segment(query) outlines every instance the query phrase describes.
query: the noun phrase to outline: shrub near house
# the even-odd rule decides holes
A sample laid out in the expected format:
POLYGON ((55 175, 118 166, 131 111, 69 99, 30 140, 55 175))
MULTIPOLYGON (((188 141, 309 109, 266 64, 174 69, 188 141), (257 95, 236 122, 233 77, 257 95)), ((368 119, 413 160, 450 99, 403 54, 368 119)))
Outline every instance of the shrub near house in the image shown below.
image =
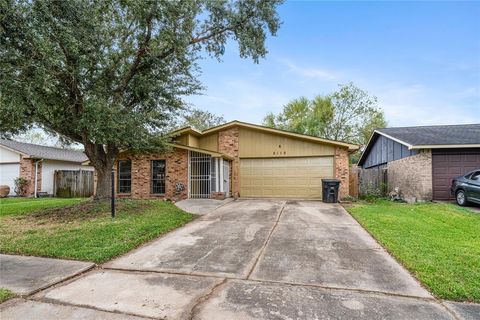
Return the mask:
POLYGON ((14 183, 15 187, 14 190, 17 195, 22 197, 26 195, 28 190, 28 186, 30 183, 30 181, 22 177, 17 177, 16 179, 15 177, 14 183))

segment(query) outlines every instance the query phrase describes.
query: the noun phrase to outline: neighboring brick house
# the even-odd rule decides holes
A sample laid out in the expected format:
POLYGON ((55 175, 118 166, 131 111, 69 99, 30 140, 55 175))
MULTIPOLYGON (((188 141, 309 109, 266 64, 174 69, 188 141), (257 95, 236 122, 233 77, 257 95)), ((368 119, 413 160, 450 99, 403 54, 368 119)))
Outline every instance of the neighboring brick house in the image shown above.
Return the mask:
POLYGON ((81 165, 88 159, 84 152, 19 142, 11 140, 6 140, 0 139, 0 185, 8 185, 10 188, 10 195, 15 195, 14 188, 14 180, 18 177, 22 177, 28 180, 27 192, 24 196, 34 196, 39 192, 44 192, 50 195, 54 194, 54 172, 57 170, 88 170, 93 171, 93 167, 81 165))
POLYGON ((356 145, 309 136, 237 121, 233 121, 201 132, 191 127, 183 128, 172 133, 171 151, 166 154, 138 154, 122 153, 115 164, 117 193, 119 197, 144 198, 166 198, 177 200, 188 198, 223 198, 228 196, 250 198, 256 197, 269 198, 301 198, 322 199, 321 178, 337 178, 341 180, 340 199, 348 195, 349 164, 348 157, 350 152, 359 149, 356 145))
POLYGON ((360 189, 361 193, 369 192, 372 186, 377 188, 383 181, 390 192, 398 188, 401 197, 409 202, 453 199, 450 190, 452 178, 463 175, 472 170, 480 168, 480 124, 470 124, 468 125, 450 125, 388 128, 375 130, 359 161, 360 173, 360 189))

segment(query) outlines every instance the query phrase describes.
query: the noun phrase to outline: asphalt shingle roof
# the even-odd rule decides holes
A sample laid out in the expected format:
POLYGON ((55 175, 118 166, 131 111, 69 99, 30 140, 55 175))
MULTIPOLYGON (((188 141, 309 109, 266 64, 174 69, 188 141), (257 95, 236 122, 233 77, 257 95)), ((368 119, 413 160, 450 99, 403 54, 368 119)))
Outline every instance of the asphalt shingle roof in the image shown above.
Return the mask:
POLYGON ((0 139, 0 144, 6 147, 22 153, 28 155, 33 158, 44 159, 67 161, 80 163, 89 159, 87 157, 82 151, 77 151, 71 150, 52 147, 43 146, 34 144, 18 142, 17 141, 0 139))
POLYGON ((418 145, 452 145, 475 144, 480 144, 480 124, 467 124, 465 125, 443 125, 429 126, 407 127, 376 129, 380 132, 409 144, 413 146, 418 145))

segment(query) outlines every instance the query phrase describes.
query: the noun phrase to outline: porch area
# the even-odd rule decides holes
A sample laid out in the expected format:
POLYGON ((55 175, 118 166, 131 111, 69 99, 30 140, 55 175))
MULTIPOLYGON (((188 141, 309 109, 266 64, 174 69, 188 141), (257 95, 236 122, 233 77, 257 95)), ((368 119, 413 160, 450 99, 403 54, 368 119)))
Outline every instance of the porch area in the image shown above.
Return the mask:
POLYGON ((211 199, 222 200, 231 196, 231 161, 220 156, 194 151, 189 151, 188 158, 188 198, 193 199, 211 199))

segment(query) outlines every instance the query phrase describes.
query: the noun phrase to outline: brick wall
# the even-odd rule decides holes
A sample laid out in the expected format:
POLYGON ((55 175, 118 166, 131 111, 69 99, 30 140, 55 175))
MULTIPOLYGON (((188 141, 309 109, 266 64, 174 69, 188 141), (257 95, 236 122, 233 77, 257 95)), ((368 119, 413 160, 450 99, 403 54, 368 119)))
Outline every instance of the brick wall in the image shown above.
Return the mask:
MULTIPOLYGON (((35 182, 35 160, 27 158, 20 158, 20 176, 28 180, 29 181, 26 194, 23 196, 34 196, 35 182)), ((42 164, 43 163, 39 162, 37 172, 37 192, 41 191, 42 171, 42 164)))
MULTIPOLYGON (((125 154, 119 156, 118 160, 124 160, 128 159, 132 161, 132 185, 130 194, 117 194, 118 197, 127 197, 135 199, 165 198, 177 201, 188 197, 188 151, 176 148, 168 154, 137 154, 139 155, 125 154), (165 195, 151 194, 151 160, 162 160, 166 159, 166 170, 165 195), (177 185, 182 187, 177 191, 177 185)), ((117 176, 116 172, 118 168, 118 161, 115 166, 115 185, 118 189, 117 180, 117 176)))
POLYGON ((239 173, 240 169, 239 148, 239 127, 233 127, 226 130, 219 132, 218 137, 218 142, 219 152, 234 157, 231 166, 231 190, 232 196, 236 198, 239 197, 239 173))
POLYGON ((408 202, 423 201, 428 201, 432 200, 432 157, 431 150, 425 150, 415 155, 389 162, 387 166, 388 184, 389 191, 393 191, 398 186, 400 197, 408 202))
POLYGON ((227 197, 226 196, 225 192, 212 192, 211 195, 211 199, 219 200, 223 200, 227 197))
POLYGON ((349 195, 349 156, 347 148, 340 147, 336 147, 335 150, 334 167, 335 165, 335 177, 341 181, 340 186, 339 195, 339 199, 343 199, 345 197, 349 195))

